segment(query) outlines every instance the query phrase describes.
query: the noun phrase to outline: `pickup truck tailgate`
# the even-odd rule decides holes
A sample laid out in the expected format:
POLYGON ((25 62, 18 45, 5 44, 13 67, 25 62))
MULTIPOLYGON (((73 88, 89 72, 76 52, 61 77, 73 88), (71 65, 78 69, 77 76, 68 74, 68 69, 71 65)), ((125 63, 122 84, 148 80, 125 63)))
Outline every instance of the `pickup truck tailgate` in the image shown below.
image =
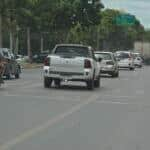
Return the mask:
POLYGON ((68 72, 76 72, 83 73, 84 69, 84 58, 80 57, 76 57, 66 58, 58 56, 51 56, 51 67, 52 71, 68 72))

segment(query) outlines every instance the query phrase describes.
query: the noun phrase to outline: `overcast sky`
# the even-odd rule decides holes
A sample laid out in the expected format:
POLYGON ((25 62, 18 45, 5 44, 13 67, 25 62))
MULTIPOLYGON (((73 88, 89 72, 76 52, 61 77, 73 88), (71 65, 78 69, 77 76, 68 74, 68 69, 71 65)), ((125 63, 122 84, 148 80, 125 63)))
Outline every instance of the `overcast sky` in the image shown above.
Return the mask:
POLYGON ((136 16, 146 28, 150 28, 150 0, 102 0, 102 1, 105 6, 105 8, 115 8, 123 10, 132 14, 136 15, 136 16))

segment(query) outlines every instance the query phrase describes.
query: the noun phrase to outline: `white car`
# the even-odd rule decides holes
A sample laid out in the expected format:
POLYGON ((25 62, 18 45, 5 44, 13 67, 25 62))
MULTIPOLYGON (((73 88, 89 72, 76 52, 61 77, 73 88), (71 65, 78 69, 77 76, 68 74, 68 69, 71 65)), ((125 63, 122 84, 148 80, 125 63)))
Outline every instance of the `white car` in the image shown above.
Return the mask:
POLYGON ((118 62, 119 68, 127 68, 131 70, 134 70, 135 69, 134 62, 134 58, 132 52, 128 51, 117 51, 115 54, 118 62))
POLYGON ((112 76, 113 77, 119 77, 119 69, 117 61, 113 53, 111 52, 107 52, 95 51, 94 54, 95 52, 95 57, 98 58, 102 58, 102 60, 100 64, 101 64, 101 74, 108 74, 112 76))
POLYGON ((100 68, 99 63, 95 57, 94 55, 94 51, 91 47, 87 46, 80 45, 74 44, 58 44, 60 45, 56 45, 52 52, 52 54, 48 55, 45 60, 44 65, 43 72, 44 70, 44 87, 47 88, 51 86, 53 80, 57 87, 59 87, 61 83, 61 81, 79 81, 84 82, 87 84, 87 88, 91 90, 95 87, 99 87, 100 85, 100 68))
POLYGON ((134 61, 134 65, 137 67, 141 68, 143 65, 143 61, 141 57, 135 57, 134 61))

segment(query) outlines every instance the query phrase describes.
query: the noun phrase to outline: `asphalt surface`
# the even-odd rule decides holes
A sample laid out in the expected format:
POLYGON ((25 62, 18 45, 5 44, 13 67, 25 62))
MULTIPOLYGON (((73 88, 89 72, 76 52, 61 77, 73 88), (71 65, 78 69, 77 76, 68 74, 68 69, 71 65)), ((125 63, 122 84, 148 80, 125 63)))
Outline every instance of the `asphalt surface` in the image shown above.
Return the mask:
POLYGON ((20 80, 15 80, 5 81, 5 85, 0 88, 0 150, 146 150, 150 149, 150 67, 145 67, 142 69, 137 69, 134 71, 121 70, 119 78, 104 77, 101 81, 101 88, 93 91, 88 91, 84 84, 76 83, 74 85, 71 83, 64 83, 60 89, 53 87, 49 89, 44 89, 43 86, 41 69, 24 70, 20 80))

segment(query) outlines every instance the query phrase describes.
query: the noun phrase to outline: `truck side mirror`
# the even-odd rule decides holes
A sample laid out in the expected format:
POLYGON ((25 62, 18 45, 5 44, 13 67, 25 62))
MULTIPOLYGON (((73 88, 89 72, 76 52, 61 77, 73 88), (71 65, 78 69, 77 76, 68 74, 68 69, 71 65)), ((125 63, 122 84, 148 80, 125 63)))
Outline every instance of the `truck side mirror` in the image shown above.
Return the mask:
POLYGON ((101 62, 102 60, 102 58, 100 56, 98 59, 98 62, 101 62))
POLYGON ((120 58, 116 58, 117 61, 120 61, 120 58))

